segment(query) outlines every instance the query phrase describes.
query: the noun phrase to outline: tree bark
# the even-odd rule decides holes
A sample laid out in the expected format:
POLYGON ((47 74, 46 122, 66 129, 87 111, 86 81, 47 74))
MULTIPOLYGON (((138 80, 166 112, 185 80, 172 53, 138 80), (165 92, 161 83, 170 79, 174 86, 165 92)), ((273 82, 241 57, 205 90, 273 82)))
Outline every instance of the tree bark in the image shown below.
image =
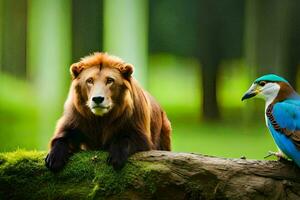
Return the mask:
POLYGON ((266 161, 237 159, 229 159, 185 153, 179 153, 156 151, 138 153, 130 158, 126 166, 121 171, 115 171, 106 164, 107 153, 99 152, 83 152, 75 154, 68 163, 64 170, 55 174, 45 168, 43 160, 46 153, 17 151, 18 152, 0 153, 0 199, 239 199, 300 199, 300 170, 291 162, 266 161))

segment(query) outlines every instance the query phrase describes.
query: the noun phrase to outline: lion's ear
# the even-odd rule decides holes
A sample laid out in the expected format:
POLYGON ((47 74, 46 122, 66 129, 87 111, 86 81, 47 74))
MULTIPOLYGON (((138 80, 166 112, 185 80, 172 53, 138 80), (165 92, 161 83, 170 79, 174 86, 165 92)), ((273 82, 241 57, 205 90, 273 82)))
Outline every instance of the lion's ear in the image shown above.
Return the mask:
POLYGON ((71 65, 70 70, 71 75, 73 79, 77 78, 80 73, 82 72, 83 68, 82 64, 79 62, 80 63, 75 63, 71 65))
POLYGON ((132 74, 134 70, 134 68, 132 64, 130 64, 126 63, 125 65, 120 68, 121 73, 125 78, 129 78, 132 74))

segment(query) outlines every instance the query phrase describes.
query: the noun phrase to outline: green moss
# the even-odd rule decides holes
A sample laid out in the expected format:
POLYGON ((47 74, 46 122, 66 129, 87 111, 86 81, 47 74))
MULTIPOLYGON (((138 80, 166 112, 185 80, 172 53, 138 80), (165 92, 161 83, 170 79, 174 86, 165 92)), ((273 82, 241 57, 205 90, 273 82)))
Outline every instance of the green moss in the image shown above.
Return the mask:
POLYGON ((95 170, 96 171, 95 176, 94 182, 98 184, 94 191, 98 196, 109 196, 123 193, 128 190, 138 191, 145 192, 152 192, 150 191, 153 187, 152 185, 150 188, 149 180, 153 178, 151 178, 150 169, 145 170, 142 166, 144 165, 137 161, 134 165, 130 160, 127 165, 123 169, 119 171, 115 171, 110 165, 108 168, 106 164, 97 164, 95 170), (144 187, 148 189, 148 191, 144 191, 144 187))
POLYGON ((122 170, 116 171, 105 163, 108 155, 106 152, 86 151, 78 153, 72 156, 66 166, 61 172, 55 173, 50 172, 44 165, 44 159, 46 152, 18 150, 14 152, 4 153, 0 153, 0 199, 100 199, 115 196, 121 196, 129 191, 142 194, 153 194, 156 190, 157 175, 167 169, 164 165, 130 159, 127 164, 122 170))

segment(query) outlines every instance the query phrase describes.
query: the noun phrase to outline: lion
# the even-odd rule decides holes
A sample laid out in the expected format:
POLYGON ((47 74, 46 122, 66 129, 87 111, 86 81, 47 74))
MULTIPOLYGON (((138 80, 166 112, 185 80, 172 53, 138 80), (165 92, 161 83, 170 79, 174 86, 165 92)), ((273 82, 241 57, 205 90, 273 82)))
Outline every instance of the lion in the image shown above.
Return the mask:
POLYGON ((81 150, 101 150, 109 152, 107 162, 117 170, 122 168, 125 164, 129 156, 137 152, 153 150, 160 150, 171 151, 171 125, 166 114, 160 106, 150 94, 140 87, 138 83, 132 75, 134 69, 133 65, 125 62, 119 58, 106 53, 96 52, 71 65, 70 69, 72 80, 68 96, 64 106, 64 112, 62 116, 58 121, 54 135, 50 143, 50 150, 45 160, 46 166, 53 171, 58 171, 63 168, 71 155, 81 150))

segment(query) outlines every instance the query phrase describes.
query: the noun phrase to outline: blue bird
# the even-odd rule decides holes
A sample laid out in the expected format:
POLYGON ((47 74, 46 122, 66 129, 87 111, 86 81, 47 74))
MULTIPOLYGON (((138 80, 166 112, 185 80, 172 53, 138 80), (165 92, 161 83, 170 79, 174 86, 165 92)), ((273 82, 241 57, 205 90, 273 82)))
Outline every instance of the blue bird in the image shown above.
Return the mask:
POLYGON ((287 80, 279 76, 273 74, 269 74, 261 77, 255 80, 249 89, 242 98, 242 101, 254 97, 259 97, 265 99, 266 102, 265 107, 265 118, 266 124, 276 144, 279 149, 279 152, 269 152, 269 155, 274 155, 280 158, 287 158, 292 159, 300 168, 300 97, 288 82, 287 80))

